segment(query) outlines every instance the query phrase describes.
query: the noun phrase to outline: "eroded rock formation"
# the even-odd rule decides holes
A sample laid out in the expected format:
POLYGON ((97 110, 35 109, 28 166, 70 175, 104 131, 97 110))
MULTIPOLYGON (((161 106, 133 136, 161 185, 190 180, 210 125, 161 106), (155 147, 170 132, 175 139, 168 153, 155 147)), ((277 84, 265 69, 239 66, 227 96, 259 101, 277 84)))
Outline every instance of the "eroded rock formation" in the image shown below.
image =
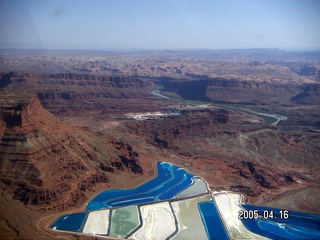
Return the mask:
POLYGON ((175 141, 179 141, 179 139, 183 139, 184 137, 197 136, 210 136, 213 130, 219 126, 219 125, 227 123, 229 118, 227 110, 219 110, 203 109, 201 110, 183 110, 179 116, 174 116, 165 118, 161 120, 150 120, 142 122, 132 122, 127 124, 128 127, 134 134, 147 136, 147 140, 152 144, 165 148, 172 148, 176 147, 175 141))
POLYGON ((84 202, 86 200, 85 191, 94 191, 97 183, 108 183, 110 174, 119 171, 124 171, 136 174, 142 174, 143 170, 139 164, 138 153, 127 143, 113 141, 109 142, 102 139, 97 135, 84 129, 72 127, 66 123, 62 122, 43 108, 35 95, 23 93, 2 93, 0 131, 0 167, 1 171, 0 184, 1 188, 15 199, 41 210, 55 209, 64 210, 84 202))
POLYGON ((260 194, 263 190, 263 188, 268 189, 277 189, 282 186, 295 182, 294 177, 290 173, 286 173, 286 174, 273 171, 265 167, 260 166, 253 162, 247 161, 243 161, 233 164, 229 165, 231 172, 244 178, 257 183, 255 187, 251 188, 246 186, 238 185, 232 186, 233 190, 241 191, 245 193, 249 196, 256 196, 260 194))

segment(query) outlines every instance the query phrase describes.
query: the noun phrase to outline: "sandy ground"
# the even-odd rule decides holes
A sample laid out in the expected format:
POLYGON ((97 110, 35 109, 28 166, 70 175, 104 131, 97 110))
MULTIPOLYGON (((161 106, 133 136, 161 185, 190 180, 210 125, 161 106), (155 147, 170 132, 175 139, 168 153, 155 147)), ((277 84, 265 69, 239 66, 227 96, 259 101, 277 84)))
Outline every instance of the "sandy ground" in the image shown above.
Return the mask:
POLYGON ((241 202, 241 195, 236 193, 228 192, 213 192, 213 198, 224 224, 229 235, 233 239, 254 239, 252 240, 261 239, 269 239, 253 233, 247 230, 240 220, 238 218, 238 213, 241 209, 239 206, 241 202))
POLYGON ((176 116, 181 114, 177 113, 165 113, 157 111, 158 112, 154 112, 136 113, 129 113, 125 114, 125 117, 130 118, 132 118, 136 120, 140 120, 157 119, 163 117, 176 116))
POLYGON ((140 208, 143 225, 139 230, 130 237, 130 239, 139 239, 158 240, 162 240, 167 238, 176 231, 175 219, 168 202, 159 203, 142 206, 140 208))
POLYGON ((99 211, 93 211, 89 213, 87 220, 83 229, 83 233, 98 234, 107 234, 109 226, 109 210, 103 210, 99 211))

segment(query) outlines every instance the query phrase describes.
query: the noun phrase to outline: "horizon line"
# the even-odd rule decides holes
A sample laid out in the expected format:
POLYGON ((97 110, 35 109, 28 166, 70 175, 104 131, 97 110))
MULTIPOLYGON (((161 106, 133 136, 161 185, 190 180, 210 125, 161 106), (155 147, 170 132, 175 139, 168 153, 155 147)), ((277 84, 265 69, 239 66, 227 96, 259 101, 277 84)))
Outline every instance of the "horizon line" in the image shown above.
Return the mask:
POLYGON ((168 52, 173 51, 181 51, 179 52, 188 51, 235 51, 258 50, 266 50, 289 51, 320 51, 320 47, 290 47, 286 48, 274 47, 265 47, 231 48, 43 48, 13 47, 3 48, 2 49, 0 45, 0 51, 10 50, 14 50, 18 51, 19 50, 42 51, 84 51, 107 52, 139 52, 137 51, 145 52, 168 51, 168 52))

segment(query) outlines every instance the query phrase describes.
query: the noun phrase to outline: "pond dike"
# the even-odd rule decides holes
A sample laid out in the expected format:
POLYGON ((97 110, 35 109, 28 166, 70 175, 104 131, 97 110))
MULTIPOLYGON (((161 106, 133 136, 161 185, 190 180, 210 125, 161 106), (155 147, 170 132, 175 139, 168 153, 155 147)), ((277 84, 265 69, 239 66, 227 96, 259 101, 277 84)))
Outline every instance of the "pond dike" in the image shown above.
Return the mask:
POLYGON ((288 212, 287 219, 280 218, 280 209, 259 207, 242 203, 242 195, 238 193, 225 191, 210 191, 206 182, 201 178, 190 173, 184 169, 166 162, 157 162, 157 176, 148 182, 131 189, 121 189, 107 190, 100 193, 87 204, 85 212, 67 214, 60 217, 51 225, 51 230, 69 232, 93 236, 108 237, 115 237, 125 239, 220 239, 270 239, 320 239, 320 215, 294 212, 288 212), (243 216, 250 216, 257 212, 256 218, 247 219, 240 219, 239 214, 242 211, 247 213, 243 216), (275 219, 265 219, 266 215, 265 211, 274 212, 275 219))

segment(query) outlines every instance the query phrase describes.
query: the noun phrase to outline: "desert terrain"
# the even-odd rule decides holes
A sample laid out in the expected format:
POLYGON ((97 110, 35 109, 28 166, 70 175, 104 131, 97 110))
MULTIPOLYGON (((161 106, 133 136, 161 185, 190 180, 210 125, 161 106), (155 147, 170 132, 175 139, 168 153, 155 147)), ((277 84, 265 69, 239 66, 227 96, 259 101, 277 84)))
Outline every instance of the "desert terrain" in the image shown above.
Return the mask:
POLYGON ((57 233, 47 228, 59 214, 83 210, 86 202, 102 190, 116 188, 131 188, 155 177, 155 162, 160 161, 169 162, 182 167, 205 179, 212 190, 229 190, 242 193, 248 203, 319 214, 320 172, 320 52, 288 52, 276 49, 252 49, 248 50, 132 51, 57 51, 41 50, 0 50, 0 195, 1 239, 47 239, 56 238, 75 239, 85 238, 72 234, 57 233))

